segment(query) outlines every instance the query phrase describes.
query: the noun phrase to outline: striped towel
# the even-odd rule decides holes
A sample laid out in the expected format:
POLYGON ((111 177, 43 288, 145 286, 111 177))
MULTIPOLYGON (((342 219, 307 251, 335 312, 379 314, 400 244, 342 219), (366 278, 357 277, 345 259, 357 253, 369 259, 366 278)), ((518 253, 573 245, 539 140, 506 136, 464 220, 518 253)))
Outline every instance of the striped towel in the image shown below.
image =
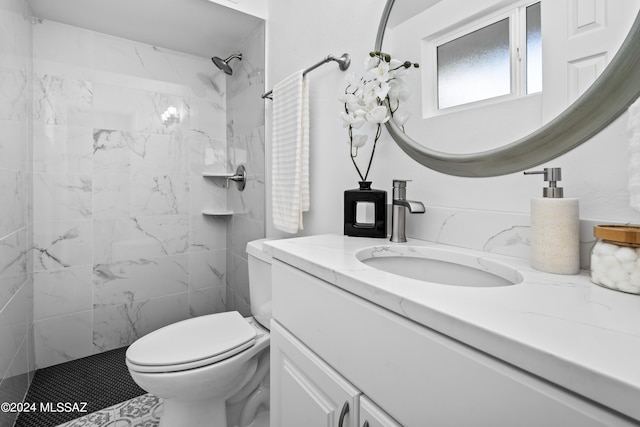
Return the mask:
POLYGON ((308 96, 308 80, 301 69, 274 86, 273 93, 272 154, 272 213, 274 226, 278 229, 290 233, 295 233, 303 229, 302 218, 302 212, 309 210, 309 119, 308 96))

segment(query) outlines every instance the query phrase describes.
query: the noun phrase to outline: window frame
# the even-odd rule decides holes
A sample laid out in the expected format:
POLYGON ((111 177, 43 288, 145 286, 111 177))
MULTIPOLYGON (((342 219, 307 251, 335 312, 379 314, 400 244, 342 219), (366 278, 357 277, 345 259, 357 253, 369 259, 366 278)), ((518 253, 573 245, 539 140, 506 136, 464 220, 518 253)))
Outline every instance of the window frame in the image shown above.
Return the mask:
POLYGON ((432 117, 515 100, 526 97, 542 95, 542 91, 527 94, 527 66, 526 13, 527 7, 537 3, 542 4, 542 0, 519 0, 497 10, 490 10, 465 19, 454 28, 450 27, 422 39, 422 51, 423 63, 429 65, 423 68, 422 114, 424 119, 432 117), (500 21, 509 18, 510 77, 511 75, 510 93, 489 98, 439 109, 438 88, 437 48, 442 45, 500 21))

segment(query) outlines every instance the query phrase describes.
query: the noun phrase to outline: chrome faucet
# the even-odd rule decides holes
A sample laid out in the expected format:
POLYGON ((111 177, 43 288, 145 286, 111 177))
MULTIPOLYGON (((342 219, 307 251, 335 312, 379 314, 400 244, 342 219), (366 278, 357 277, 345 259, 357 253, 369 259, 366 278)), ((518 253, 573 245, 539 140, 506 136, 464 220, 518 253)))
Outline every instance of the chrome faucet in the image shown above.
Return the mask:
POLYGON ((416 201, 406 200, 406 186, 407 180, 393 180, 392 218, 391 241, 394 242, 406 242, 405 227, 405 217, 407 208, 411 214, 425 213, 425 207, 422 202, 416 201))
POLYGON ((239 165, 236 170, 235 174, 227 177, 226 180, 226 188, 229 188, 229 181, 235 181, 239 191, 243 191, 246 185, 247 177, 246 169, 243 165, 239 165))

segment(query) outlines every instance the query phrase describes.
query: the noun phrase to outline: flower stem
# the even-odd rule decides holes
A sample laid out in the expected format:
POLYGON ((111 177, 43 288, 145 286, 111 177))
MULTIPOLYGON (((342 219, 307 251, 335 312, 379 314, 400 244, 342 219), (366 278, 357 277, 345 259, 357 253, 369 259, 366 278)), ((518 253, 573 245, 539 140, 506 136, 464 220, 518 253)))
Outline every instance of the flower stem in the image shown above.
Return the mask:
MULTIPOLYGON (((361 179, 361 181, 366 181, 366 174, 364 178, 363 178, 362 174, 355 160, 355 158, 357 154, 357 149, 356 151, 356 155, 353 154, 353 141, 352 126, 349 126, 348 130, 350 142, 350 157, 355 167, 358 174, 361 179)), ((370 159, 369 167, 370 167, 371 161, 370 159)), ((374 150, 375 148, 375 143, 374 145, 374 150)))
POLYGON ((377 128, 376 134, 371 154, 366 172, 364 176, 363 181, 365 181, 368 176, 371 165, 372 165, 372 161, 374 156, 377 143, 381 135, 381 124, 378 123, 377 128))

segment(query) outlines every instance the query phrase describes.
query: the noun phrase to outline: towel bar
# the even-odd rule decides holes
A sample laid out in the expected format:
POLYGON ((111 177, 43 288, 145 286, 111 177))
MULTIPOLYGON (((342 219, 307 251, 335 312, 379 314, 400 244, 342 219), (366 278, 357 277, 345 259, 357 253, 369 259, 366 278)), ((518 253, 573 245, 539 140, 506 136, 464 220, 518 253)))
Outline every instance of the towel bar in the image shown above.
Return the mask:
MULTIPOLYGON (((303 71, 303 75, 305 75, 309 72, 322 65, 328 62, 333 61, 337 62, 341 71, 345 71, 349 68, 351 60, 349 53, 345 53, 339 57, 334 57, 333 55, 329 55, 325 58, 317 63, 309 67, 303 71)), ((272 96, 273 89, 260 96, 264 99, 273 99, 272 96)))

